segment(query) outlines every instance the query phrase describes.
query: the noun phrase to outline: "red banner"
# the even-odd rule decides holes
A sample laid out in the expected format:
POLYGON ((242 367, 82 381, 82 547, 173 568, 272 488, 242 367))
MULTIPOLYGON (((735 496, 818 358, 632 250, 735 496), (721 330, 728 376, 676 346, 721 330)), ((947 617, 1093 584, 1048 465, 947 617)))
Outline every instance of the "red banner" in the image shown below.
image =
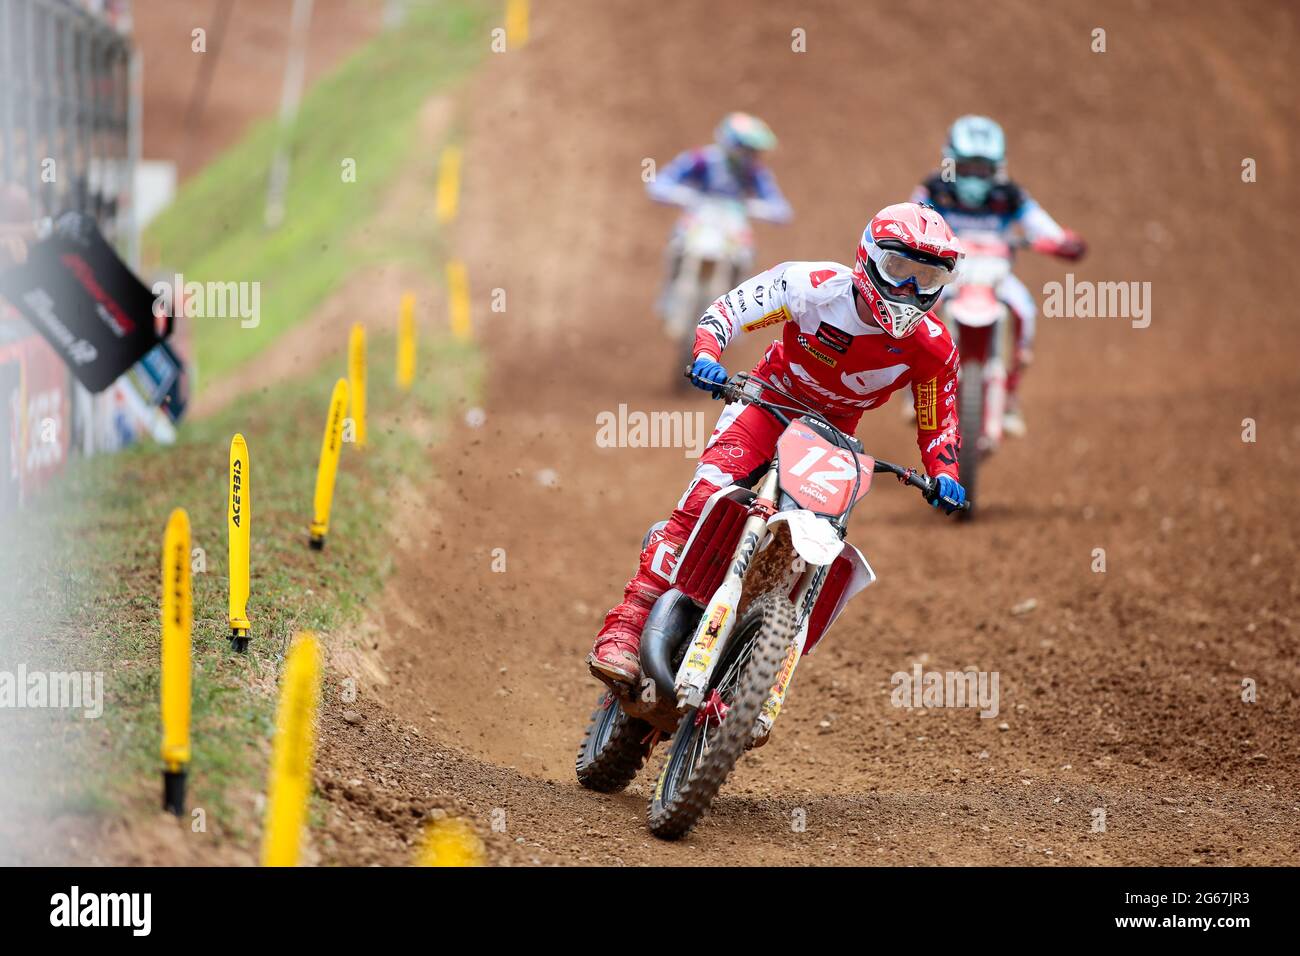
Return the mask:
POLYGON ((18 506, 64 467, 70 445, 71 419, 71 399, 68 375, 60 358, 42 338, 32 334, 16 341, 0 344, 0 510, 18 506))

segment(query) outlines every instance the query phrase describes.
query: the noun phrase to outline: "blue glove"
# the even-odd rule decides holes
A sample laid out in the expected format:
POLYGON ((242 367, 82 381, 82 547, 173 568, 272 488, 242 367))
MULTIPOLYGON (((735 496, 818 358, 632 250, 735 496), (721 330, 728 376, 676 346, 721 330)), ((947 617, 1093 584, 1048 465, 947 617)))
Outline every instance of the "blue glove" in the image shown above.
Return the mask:
POLYGON ((691 383, 696 387, 712 393, 715 398, 719 397, 715 390, 719 386, 725 385, 728 379, 728 374, 726 370, 720 363, 705 355, 701 355, 695 359, 691 370, 692 374, 691 383))
POLYGON ((954 479, 946 475, 941 475, 937 477, 938 487, 938 494, 930 504, 934 507, 941 507, 948 515, 956 511, 955 507, 942 500, 945 497, 951 499, 958 506, 966 501, 966 492, 962 485, 954 479))

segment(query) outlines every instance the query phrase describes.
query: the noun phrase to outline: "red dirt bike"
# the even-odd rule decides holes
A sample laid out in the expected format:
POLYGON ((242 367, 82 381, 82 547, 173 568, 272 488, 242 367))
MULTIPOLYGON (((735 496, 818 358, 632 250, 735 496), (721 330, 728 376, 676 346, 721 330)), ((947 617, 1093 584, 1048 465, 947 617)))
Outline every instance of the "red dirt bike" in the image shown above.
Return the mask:
POLYGON ((812 651, 852 597, 876 579, 862 553, 844 541, 849 517, 871 487, 873 473, 891 473, 935 501, 939 484, 920 472, 865 455, 860 442, 783 390, 742 373, 714 390, 725 398, 762 407, 785 425, 770 466, 751 488, 734 485, 713 493, 675 563, 670 585, 651 610, 640 644, 641 686, 606 690, 593 714, 575 764, 579 783, 592 790, 615 793, 629 785, 658 741, 671 736, 671 745, 650 801, 647 824, 654 835, 671 840, 685 835, 704 814, 743 752, 766 742, 801 656, 812 651), (791 404, 768 401, 763 395, 772 393, 791 404))
POLYGON ((994 234, 972 234, 961 237, 967 253, 956 280, 946 291, 941 306, 941 317, 952 333, 961 357, 958 391, 959 432, 962 438, 959 453, 959 473, 968 494, 974 497, 980 463, 1000 445, 1003 435, 1003 416, 1006 409, 1007 362, 1004 358, 1014 346, 1010 308, 995 295, 998 285, 1011 271, 1015 250, 1025 245, 1022 239, 1009 242, 994 234))

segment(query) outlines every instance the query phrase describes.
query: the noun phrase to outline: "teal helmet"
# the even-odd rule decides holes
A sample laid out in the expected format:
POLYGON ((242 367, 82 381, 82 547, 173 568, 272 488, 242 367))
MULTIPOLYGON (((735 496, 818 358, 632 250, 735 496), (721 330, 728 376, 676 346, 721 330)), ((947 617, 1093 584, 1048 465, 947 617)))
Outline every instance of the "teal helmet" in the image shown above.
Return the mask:
POLYGON ((776 148, 777 139, 767 124, 757 117, 743 112, 733 112, 724 117, 715 130, 715 142, 721 147, 729 162, 743 169, 749 169, 758 154, 776 148))
POLYGON ((1005 137, 1001 126, 990 118, 976 115, 965 115, 956 120, 951 127, 943 151, 944 159, 952 161, 955 175, 954 184, 957 197, 965 206, 978 207, 984 203, 995 182, 1005 179, 1005 162, 1006 154, 1005 137))

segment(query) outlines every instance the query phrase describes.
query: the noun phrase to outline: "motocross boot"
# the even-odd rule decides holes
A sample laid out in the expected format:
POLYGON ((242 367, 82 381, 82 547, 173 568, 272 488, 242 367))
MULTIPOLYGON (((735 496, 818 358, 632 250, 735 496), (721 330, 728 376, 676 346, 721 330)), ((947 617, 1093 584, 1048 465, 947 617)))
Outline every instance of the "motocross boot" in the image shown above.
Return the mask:
POLYGON ((1019 402, 1012 395, 1008 401, 1007 407, 1004 413, 1002 425, 1004 433, 1014 438, 1023 438, 1028 430, 1019 406, 1019 402))
POLYGON ((1031 365, 1033 357, 1032 351, 1028 345, 1021 343, 1016 350, 1014 363, 1007 379, 1006 405, 1003 416, 1003 431, 1008 435, 1015 438, 1021 438, 1025 436, 1027 429, 1019 401, 1018 391, 1024 371, 1031 365))
POLYGON ((594 676, 608 683, 618 682, 635 685, 640 677, 639 647, 641 635, 651 609, 668 586, 667 576, 670 572, 683 543, 666 537, 661 530, 651 535, 641 554, 637 572, 625 586, 624 600, 608 612, 587 662, 594 676))

